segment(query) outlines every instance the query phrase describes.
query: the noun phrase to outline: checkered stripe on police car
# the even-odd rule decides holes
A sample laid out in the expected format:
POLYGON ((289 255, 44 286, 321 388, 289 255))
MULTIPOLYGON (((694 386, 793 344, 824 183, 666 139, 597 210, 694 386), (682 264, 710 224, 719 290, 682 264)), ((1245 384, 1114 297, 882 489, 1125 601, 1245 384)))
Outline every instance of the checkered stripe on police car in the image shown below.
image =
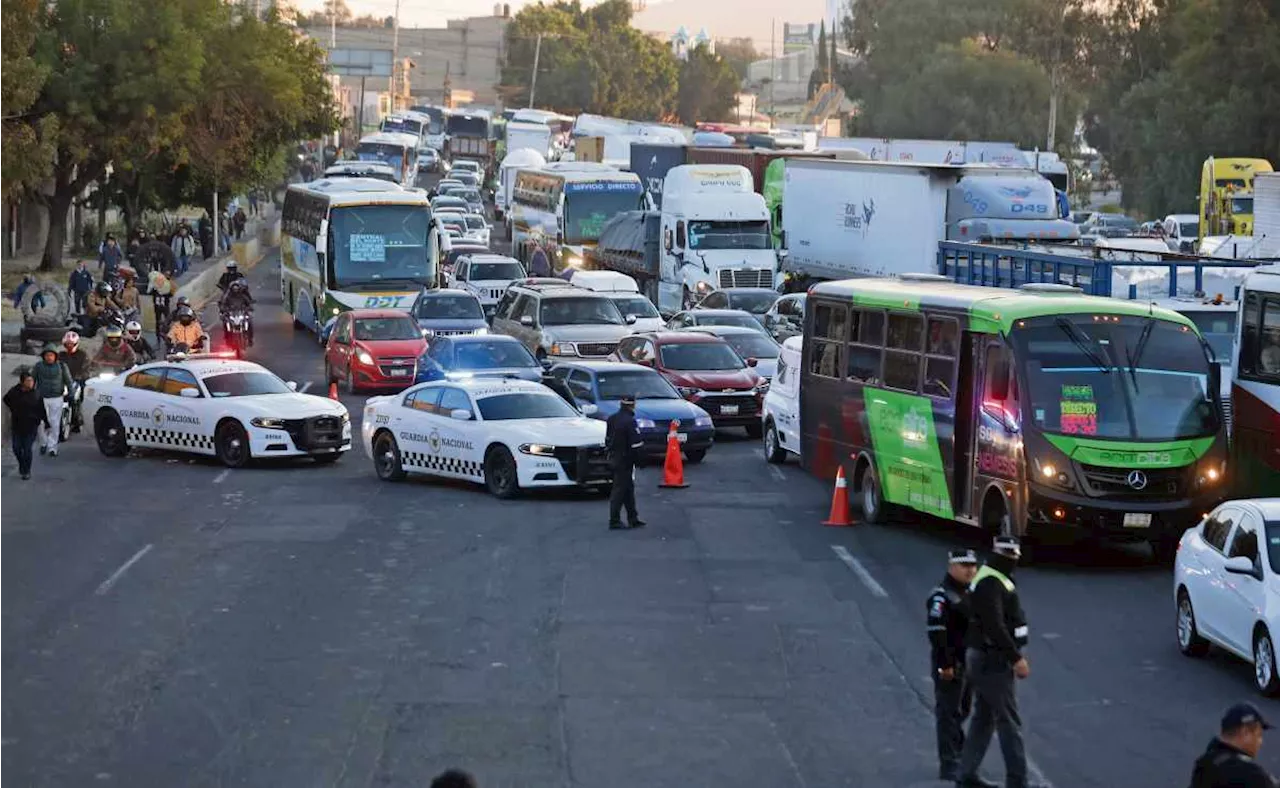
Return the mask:
POLYGON ((213 437, 202 435, 196 435, 170 430, 150 428, 126 428, 127 441, 154 443, 183 448, 187 448, 214 451, 213 437))
POLYGON ((482 463, 453 457, 446 457, 422 452, 406 451, 402 453, 402 465, 407 468, 443 472, 478 477, 483 475, 482 463))

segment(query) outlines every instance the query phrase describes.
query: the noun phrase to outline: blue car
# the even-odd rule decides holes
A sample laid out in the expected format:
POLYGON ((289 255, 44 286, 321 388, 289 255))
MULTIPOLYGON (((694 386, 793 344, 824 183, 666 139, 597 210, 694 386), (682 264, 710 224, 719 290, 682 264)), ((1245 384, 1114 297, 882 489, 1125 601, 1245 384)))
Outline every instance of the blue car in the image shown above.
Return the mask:
POLYGON ((469 292, 455 289, 422 290, 409 310, 429 340, 443 336, 485 335, 489 333, 483 309, 478 298, 469 292))
POLYGON ((635 396, 637 426, 644 442, 643 453, 651 457, 665 456, 670 422, 677 421, 685 456, 692 465, 701 462, 714 442, 715 430, 711 417, 700 407, 683 399, 673 386, 659 373, 651 368, 635 364, 603 361, 583 361, 556 364, 549 375, 564 382, 580 410, 593 417, 604 420, 617 411, 624 395, 635 396))
POLYGON ((448 379, 461 379, 473 377, 512 377, 537 382, 542 380, 543 367, 524 345, 512 337, 501 335, 438 336, 430 340, 427 350, 419 357, 415 374, 415 383, 448 379))

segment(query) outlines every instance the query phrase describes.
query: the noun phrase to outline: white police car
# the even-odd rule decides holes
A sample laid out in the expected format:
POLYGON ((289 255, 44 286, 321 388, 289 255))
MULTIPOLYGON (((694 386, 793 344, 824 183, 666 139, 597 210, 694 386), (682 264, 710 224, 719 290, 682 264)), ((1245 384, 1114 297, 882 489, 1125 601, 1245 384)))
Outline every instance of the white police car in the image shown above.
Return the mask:
POLYGON ((115 376, 92 379, 86 385, 83 408, 86 423, 92 424, 99 449, 106 456, 123 456, 133 447, 157 448, 215 456, 227 467, 242 467, 254 458, 310 456, 323 463, 335 461, 350 448, 351 426, 345 406, 326 398, 296 392, 294 387, 259 365, 228 356, 200 355, 177 361, 156 362, 137 367, 115 376))
POLYGON ((611 471, 605 452, 605 424, 583 416, 555 393, 539 383, 515 379, 487 379, 436 381, 416 385, 401 394, 369 398, 362 415, 362 445, 373 461, 379 478, 398 482, 410 472, 482 482, 493 496, 511 499, 523 489, 549 487, 602 487, 611 483, 611 471))

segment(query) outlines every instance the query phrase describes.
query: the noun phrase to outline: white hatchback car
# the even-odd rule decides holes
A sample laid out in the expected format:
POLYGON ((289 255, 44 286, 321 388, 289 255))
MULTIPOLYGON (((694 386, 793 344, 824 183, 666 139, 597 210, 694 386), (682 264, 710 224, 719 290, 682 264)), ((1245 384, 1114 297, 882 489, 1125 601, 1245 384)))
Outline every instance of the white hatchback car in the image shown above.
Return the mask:
POLYGON ((1175 566, 1174 581, 1178 646, 1188 656, 1202 656, 1212 643, 1254 664, 1255 685, 1260 692, 1270 695, 1280 691, 1275 642, 1280 630, 1280 498, 1231 500, 1215 508, 1200 524, 1188 530, 1180 540, 1175 566))

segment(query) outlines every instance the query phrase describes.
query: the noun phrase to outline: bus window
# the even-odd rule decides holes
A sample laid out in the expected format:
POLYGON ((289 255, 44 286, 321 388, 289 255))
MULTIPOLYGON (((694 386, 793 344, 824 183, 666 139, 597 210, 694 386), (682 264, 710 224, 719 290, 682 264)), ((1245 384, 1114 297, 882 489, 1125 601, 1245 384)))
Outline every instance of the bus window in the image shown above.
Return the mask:
POLYGON ((1016 394, 1010 372, 1010 358, 1006 349, 998 345, 990 344, 986 351, 985 378, 983 401, 983 409, 989 414, 999 419, 1004 423, 1016 422, 1017 407, 1016 394))
POLYGON ((837 378, 842 367, 840 357, 840 352, 844 345, 849 312, 846 307, 828 304, 817 304, 814 311, 814 324, 810 353, 809 369, 811 374, 826 377, 837 378))
POLYGON ((1280 300, 1269 298, 1264 300, 1258 293, 1248 293, 1245 301, 1241 336, 1240 367, 1239 373, 1241 377, 1272 382, 1280 381, 1280 300))
POLYGON ((953 395, 953 386, 955 373, 959 331, 958 321, 948 318, 929 317, 926 350, 925 375, 923 393, 929 396, 950 399, 953 395))
POLYGON ((885 359, 885 385, 890 388, 911 392, 918 392, 919 384, 923 333, 922 316, 918 314, 890 314, 888 318, 888 326, 885 359))
POLYGON ((855 311, 852 316, 850 334, 850 344, 847 350, 847 365, 846 376, 851 380, 866 384, 879 385, 881 381, 881 369, 884 343, 885 313, 878 311, 855 311))

